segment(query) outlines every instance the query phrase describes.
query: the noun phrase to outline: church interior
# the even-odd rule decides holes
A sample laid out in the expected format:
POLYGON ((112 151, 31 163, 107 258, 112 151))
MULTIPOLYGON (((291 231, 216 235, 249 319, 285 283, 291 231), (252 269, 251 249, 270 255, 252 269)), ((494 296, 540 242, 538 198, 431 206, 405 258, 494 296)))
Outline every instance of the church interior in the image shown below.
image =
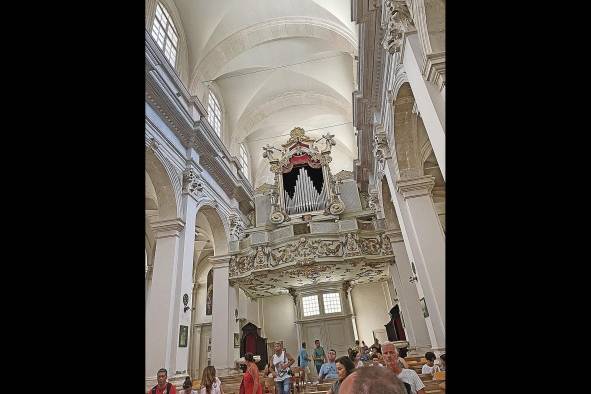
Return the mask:
MULTIPOLYGON (((245 353, 254 353, 259 369, 264 371, 278 341, 297 360, 304 341, 311 356, 316 340, 339 357, 350 354, 351 349, 389 341, 408 351, 408 368, 416 370, 429 393, 444 393, 441 381, 421 373, 427 351, 439 357, 445 353, 445 0, 145 0, 145 393, 157 384, 157 371, 165 367, 169 381, 180 391, 187 376, 198 391, 205 367, 214 366, 226 394, 238 393, 245 353)), ((330 387, 318 381, 316 369, 310 368, 311 384, 294 379, 293 392, 327 393, 330 387)))

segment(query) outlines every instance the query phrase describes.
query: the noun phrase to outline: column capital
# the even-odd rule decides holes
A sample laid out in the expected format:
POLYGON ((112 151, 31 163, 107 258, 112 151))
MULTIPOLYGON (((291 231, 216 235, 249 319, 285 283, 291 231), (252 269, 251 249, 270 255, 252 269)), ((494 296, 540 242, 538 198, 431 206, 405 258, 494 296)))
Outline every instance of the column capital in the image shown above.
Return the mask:
POLYGON ((404 199, 408 199, 422 196, 426 195, 430 195, 432 189, 434 185, 434 177, 430 175, 424 176, 398 180, 396 183, 396 187, 399 193, 403 195, 404 199))
POLYGON ((152 223, 152 227, 156 233, 156 239, 164 238, 173 237, 178 237, 180 233, 183 229, 185 224, 181 219, 172 219, 168 220, 165 220, 152 223))
POLYGON ((230 255, 224 255, 222 256, 217 256, 209 257, 209 260, 213 266, 213 269, 216 269, 229 267, 229 262, 232 256, 230 255))

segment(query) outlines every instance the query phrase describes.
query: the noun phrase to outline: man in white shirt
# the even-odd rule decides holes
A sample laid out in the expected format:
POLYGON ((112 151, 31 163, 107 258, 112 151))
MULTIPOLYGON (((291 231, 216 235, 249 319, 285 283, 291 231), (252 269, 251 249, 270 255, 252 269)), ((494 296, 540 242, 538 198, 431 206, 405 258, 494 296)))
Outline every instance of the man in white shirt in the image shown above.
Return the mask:
POLYGON ((398 352, 393 342, 384 342, 382 345, 382 353, 387 367, 391 369, 398 377, 401 381, 410 385, 411 390, 411 394, 425 394, 425 386, 418 375, 414 370, 401 368, 398 362, 398 352))

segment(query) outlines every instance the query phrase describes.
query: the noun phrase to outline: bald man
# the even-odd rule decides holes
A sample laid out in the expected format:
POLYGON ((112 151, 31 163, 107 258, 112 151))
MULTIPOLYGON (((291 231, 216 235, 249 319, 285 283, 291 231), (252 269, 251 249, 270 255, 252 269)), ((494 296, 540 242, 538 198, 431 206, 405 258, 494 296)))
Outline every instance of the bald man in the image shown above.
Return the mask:
POLYGON ((357 369, 350 375, 343 380, 339 389, 339 394, 407 394, 407 390, 401 380, 397 378, 395 374, 388 368, 377 368, 369 366, 357 369))
POLYGON ((398 352, 393 342, 384 342, 382 345, 382 352, 386 366, 389 369, 403 382, 409 384, 411 389, 409 394, 425 394, 425 386, 424 384, 418 375, 414 370, 410 369, 401 368, 398 362, 398 352))

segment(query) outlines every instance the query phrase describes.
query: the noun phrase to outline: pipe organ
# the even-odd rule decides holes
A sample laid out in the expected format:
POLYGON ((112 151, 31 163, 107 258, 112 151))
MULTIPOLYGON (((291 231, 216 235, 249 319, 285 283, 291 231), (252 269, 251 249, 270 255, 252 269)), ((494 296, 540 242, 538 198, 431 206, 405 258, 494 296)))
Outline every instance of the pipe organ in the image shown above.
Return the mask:
POLYGON ((333 160, 330 155, 332 146, 336 144, 334 136, 328 133, 323 136, 326 145, 324 149, 320 149, 314 145, 317 141, 305 135, 303 128, 296 127, 291 131, 289 140, 283 145, 281 150, 268 145, 263 148, 263 157, 268 159, 271 172, 275 173, 271 196, 271 222, 275 224, 290 221, 292 216, 306 213, 314 214, 336 215, 343 212, 345 207, 339 193, 339 189, 328 164, 333 160), (277 151, 281 152, 281 157, 274 157, 277 151))

